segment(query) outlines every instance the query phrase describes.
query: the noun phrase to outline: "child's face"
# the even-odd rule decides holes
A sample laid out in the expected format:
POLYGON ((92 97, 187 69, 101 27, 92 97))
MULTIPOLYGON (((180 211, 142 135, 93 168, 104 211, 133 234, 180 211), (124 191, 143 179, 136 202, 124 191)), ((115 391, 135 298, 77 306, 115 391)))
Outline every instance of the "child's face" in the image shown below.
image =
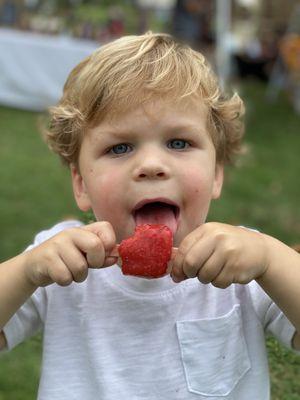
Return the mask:
POLYGON ((114 228, 118 242, 133 234, 136 224, 145 223, 162 223, 168 225, 174 234, 174 245, 177 246, 186 235, 205 222, 211 200, 219 197, 223 181, 223 167, 216 164, 216 152, 206 126, 207 116, 206 108, 194 100, 191 100, 171 105, 163 101, 152 102, 116 117, 113 121, 106 119, 94 128, 89 130, 84 137, 79 157, 79 170, 72 166, 72 177, 75 196, 79 208, 85 211, 92 208, 97 220, 109 221, 114 228))

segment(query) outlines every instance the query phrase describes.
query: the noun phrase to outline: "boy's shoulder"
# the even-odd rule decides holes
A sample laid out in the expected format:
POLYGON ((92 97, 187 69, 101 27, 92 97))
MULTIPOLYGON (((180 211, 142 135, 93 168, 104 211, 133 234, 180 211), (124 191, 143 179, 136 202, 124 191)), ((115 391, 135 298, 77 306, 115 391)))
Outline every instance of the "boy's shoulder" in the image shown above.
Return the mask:
POLYGON ((37 234, 36 235, 32 244, 25 249, 29 250, 34 247, 37 246, 50 238, 66 229, 78 227, 82 226, 83 224, 81 221, 73 219, 69 219, 71 220, 65 220, 60 222, 56 224, 50 228, 42 231, 37 234))

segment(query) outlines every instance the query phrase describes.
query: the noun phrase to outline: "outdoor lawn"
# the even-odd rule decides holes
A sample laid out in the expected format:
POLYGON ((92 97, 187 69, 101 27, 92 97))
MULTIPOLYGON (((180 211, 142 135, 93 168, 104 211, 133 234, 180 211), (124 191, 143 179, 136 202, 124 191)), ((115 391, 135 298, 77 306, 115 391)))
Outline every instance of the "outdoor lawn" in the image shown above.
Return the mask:
MULTIPOLYGON (((245 98, 247 109, 247 131, 246 140, 248 152, 238 163, 236 169, 228 168, 222 199, 213 204, 209 219, 228 223, 253 227, 275 236, 289 244, 300 243, 300 213, 299 209, 300 191, 299 179, 300 119, 291 109, 286 95, 282 94, 276 104, 265 104, 265 86, 254 82, 248 82, 241 87, 240 94, 245 98)), ((0 180, 1 184, 0 207, 1 234, 0 247, 0 260, 3 261, 23 250, 32 240, 34 234, 54 224, 62 219, 74 216, 81 218, 72 197, 68 170, 62 166, 56 156, 50 153, 38 133, 38 114, 6 108, 0 108, 0 180)), ((36 398, 41 360, 41 336, 38 336, 19 346, 9 354, 3 355, 0 360, 0 400, 31 400, 36 398)), ((300 358, 285 349, 273 339, 268 339, 268 344, 272 382, 272 400, 300 400, 300 358)))

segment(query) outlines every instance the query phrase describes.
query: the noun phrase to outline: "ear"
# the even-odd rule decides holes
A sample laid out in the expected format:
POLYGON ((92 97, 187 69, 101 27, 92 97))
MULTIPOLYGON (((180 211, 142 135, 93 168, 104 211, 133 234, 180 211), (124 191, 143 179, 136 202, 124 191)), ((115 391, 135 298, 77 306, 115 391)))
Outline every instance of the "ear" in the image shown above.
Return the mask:
POLYGON ((220 197, 222 189, 224 178, 224 166, 221 164, 216 164, 215 171, 215 177, 213 185, 212 195, 212 199, 217 199, 220 197))
POLYGON ((70 167, 72 180, 73 191, 76 202, 80 210, 84 211, 84 212, 88 211, 91 207, 91 205, 89 197, 86 188, 86 186, 78 168, 73 163, 70 167))

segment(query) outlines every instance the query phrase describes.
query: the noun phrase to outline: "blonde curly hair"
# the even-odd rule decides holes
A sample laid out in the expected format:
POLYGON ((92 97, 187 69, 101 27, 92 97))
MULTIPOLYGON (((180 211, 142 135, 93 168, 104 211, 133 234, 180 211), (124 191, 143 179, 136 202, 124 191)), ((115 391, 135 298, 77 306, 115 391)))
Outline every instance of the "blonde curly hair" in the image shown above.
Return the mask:
POLYGON ((194 96, 206 104, 208 111, 207 127, 216 149, 216 156, 219 163, 230 163, 233 159, 234 155, 240 152, 244 126, 242 117, 244 113, 243 102, 237 94, 227 98, 221 90, 215 75, 202 54, 193 50, 185 44, 176 42, 170 35, 166 34, 148 32, 143 35, 137 36, 125 36, 99 48, 75 67, 71 72, 65 84, 62 98, 56 106, 49 109, 50 119, 48 127, 45 132, 45 138, 50 148, 59 155, 66 164, 77 163, 82 139, 87 129, 95 126, 102 120, 106 118, 112 118, 120 113, 130 109, 155 98, 164 98, 173 102, 194 96))

